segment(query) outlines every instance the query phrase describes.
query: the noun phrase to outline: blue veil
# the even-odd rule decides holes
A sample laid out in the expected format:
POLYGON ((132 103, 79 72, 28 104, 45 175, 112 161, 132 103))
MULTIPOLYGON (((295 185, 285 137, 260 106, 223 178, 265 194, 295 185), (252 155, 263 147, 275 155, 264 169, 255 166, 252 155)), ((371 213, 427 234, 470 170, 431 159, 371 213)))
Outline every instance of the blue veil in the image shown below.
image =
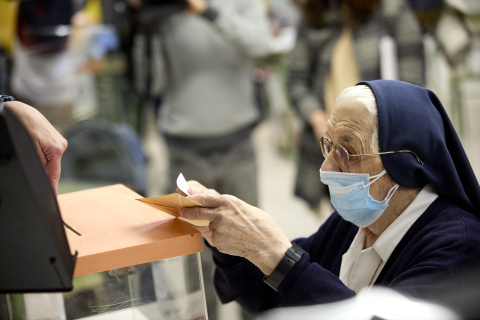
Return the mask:
POLYGON ((379 144, 380 151, 388 151, 409 150, 413 151, 426 163, 423 167, 411 153, 405 153, 382 155, 382 161, 389 175, 401 186, 411 188, 418 188, 430 184, 440 197, 480 217, 480 187, 466 154, 454 128, 437 96, 430 90, 406 82, 391 80, 376 80, 357 83, 369 86, 375 95, 378 108, 379 144))

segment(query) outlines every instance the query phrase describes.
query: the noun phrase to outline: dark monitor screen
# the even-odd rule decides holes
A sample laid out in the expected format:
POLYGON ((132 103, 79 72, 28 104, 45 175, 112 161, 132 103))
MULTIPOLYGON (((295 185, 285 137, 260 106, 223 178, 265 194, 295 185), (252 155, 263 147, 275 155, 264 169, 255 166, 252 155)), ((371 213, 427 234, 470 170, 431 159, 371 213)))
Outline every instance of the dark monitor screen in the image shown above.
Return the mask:
POLYGON ((38 156, 29 134, 19 120, 0 102, 0 293, 43 292, 68 291, 72 289, 72 282, 76 256, 71 254, 55 194, 38 156))

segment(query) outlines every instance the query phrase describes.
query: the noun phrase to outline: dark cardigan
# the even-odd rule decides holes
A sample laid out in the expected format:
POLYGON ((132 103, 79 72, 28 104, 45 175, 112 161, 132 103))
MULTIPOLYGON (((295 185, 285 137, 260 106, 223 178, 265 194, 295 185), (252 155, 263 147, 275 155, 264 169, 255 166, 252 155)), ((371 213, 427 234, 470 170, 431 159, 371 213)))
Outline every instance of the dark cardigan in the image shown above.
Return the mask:
MULTIPOLYGON (((333 302, 349 298, 355 296, 355 292, 346 287, 339 279, 339 275, 342 256, 348 249, 358 230, 356 226, 344 220, 335 212, 316 233, 309 237, 293 240, 306 250, 303 257, 288 273, 276 292, 262 282, 263 275, 259 269, 245 259, 224 254, 213 248, 214 259, 216 264, 215 285, 221 301, 225 303, 235 300, 246 310, 255 314, 271 308, 333 302)), ((447 203, 439 197, 412 226, 399 243, 385 265, 375 284, 392 288, 417 298, 429 298, 437 292, 463 287, 459 276, 464 268, 474 266, 480 267, 480 220, 470 213, 447 203)))

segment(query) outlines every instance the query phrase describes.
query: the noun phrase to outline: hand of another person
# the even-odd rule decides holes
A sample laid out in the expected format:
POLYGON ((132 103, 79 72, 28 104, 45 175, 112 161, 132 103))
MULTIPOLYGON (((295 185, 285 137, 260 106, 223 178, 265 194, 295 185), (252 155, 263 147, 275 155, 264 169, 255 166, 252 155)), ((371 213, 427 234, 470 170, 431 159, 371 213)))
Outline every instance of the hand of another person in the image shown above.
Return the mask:
POLYGON ((201 15, 206 9, 208 5, 207 1, 205 0, 186 0, 188 6, 187 9, 187 13, 194 15, 201 15))
POLYGON ((207 241, 221 252, 246 258, 260 269, 264 274, 269 275, 278 264, 291 244, 286 236, 271 216, 265 212, 233 196, 208 193, 191 195, 188 198, 204 205, 206 207, 184 208, 180 210, 180 214, 187 219, 198 220, 210 220, 209 229, 211 236, 207 241))
POLYGON ((38 110, 26 104, 16 101, 4 102, 4 106, 10 110, 22 123, 30 135, 34 144, 42 164, 50 181, 55 194, 57 193, 58 183, 61 173, 61 158, 68 145, 67 141, 50 123, 38 110))
POLYGON ((309 119, 309 123, 312 127, 314 132, 314 134, 317 140, 320 141, 321 137, 325 136, 325 133, 327 128, 328 116, 324 110, 318 109, 311 113, 309 119))

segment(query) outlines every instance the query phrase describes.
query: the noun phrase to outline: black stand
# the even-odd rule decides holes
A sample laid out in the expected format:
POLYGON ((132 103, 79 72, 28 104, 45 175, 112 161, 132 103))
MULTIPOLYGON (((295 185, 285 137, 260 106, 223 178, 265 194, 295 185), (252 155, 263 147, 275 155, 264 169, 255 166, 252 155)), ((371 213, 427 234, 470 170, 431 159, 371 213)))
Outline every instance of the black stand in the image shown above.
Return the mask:
POLYGON ((72 290, 72 282, 76 256, 71 255, 57 201, 29 134, 17 118, 0 103, 0 282, 0 293, 44 292, 67 291, 72 290))

